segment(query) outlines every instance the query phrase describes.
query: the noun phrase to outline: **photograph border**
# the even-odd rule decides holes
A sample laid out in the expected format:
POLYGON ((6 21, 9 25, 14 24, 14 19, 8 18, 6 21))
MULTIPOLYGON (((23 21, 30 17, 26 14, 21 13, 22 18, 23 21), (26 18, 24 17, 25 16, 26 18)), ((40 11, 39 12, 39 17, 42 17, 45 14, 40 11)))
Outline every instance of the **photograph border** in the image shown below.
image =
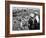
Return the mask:
POLYGON ((28 36, 41 35, 45 35, 45 5, 46 4, 42 3, 31 2, 27 2, 17 1, 5 1, 5 37, 13 37, 24 36, 28 36), (19 34, 10 34, 10 4, 16 4, 29 5, 34 5, 43 6, 43 12, 42 10, 43 13, 43 17, 42 15, 43 20, 42 25, 42 30, 44 30, 40 33, 31 33, 19 34))

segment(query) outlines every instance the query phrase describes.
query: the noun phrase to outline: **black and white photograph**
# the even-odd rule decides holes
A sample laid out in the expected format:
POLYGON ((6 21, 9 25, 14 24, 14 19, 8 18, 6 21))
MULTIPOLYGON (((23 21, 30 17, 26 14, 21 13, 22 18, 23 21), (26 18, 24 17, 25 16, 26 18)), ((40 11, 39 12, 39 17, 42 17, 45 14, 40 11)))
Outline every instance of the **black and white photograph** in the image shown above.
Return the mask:
POLYGON ((12 29, 13 31, 16 30, 14 31, 18 30, 16 31, 25 30, 40 30, 40 9, 39 8, 35 8, 23 7, 13 7, 12 10, 13 8, 12 12, 12 16, 13 14, 12 19, 12 29))
POLYGON ((21 5, 11 4, 10 7, 10 31, 11 35, 13 32, 13 34, 18 33, 16 34, 21 33, 33 33, 42 32, 42 6, 37 6, 33 5, 35 6, 31 5, 21 5))

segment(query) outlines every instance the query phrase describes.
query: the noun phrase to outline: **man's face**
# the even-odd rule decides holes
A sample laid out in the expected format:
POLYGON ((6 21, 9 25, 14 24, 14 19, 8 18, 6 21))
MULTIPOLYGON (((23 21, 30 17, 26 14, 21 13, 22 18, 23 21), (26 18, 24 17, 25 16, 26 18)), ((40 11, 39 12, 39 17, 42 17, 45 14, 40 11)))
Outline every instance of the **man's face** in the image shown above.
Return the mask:
POLYGON ((34 13, 31 13, 30 16, 31 17, 33 18, 35 16, 34 13))

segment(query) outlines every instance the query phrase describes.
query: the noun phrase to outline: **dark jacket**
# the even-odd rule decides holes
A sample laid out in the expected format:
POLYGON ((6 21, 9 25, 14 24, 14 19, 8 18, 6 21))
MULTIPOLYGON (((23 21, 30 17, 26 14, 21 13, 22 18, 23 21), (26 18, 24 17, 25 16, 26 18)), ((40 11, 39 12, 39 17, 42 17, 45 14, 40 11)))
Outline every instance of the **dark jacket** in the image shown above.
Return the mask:
POLYGON ((36 19, 34 19, 34 24, 32 18, 30 18, 28 22, 30 24, 29 29, 30 30, 34 30, 39 29, 39 25, 40 27, 39 22, 38 24, 36 19), (32 27, 33 27, 33 28, 32 29, 32 27))
POLYGON ((33 28, 31 27, 33 24, 33 22, 31 18, 30 18, 28 22, 30 24, 29 29, 29 30, 33 28))

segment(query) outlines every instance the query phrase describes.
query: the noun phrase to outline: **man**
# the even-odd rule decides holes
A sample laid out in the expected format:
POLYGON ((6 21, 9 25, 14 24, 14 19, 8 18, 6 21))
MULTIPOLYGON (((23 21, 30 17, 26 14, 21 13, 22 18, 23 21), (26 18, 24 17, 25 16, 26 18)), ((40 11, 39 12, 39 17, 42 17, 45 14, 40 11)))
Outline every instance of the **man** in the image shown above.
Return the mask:
POLYGON ((34 29, 34 14, 32 13, 31 12, 30 17, 28 23, 30 24, 29 29, 30 30, 34 29))

